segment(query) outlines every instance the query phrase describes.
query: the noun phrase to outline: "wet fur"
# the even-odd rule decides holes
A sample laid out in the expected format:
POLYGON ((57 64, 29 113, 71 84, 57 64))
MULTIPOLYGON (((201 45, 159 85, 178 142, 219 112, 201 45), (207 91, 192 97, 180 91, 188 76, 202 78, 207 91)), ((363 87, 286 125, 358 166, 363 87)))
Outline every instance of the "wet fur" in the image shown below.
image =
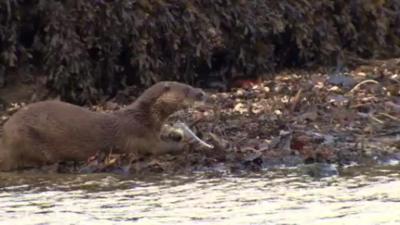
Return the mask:
POLYGON ((205 97, 204 91, 178 82, 159 82, 148 89, 133 103, 124 109, 111 113, 96 112, 68 103, 53 100, 34 103, 22 108, 9 119, 4 125, 3 137, 0 143, 0 170, 6 171, 15 169, 35 167, 70 160, 79 161, 84 160, 100 151, 112 151, 123 153, 136 152, 144 154, 161 154, 181 151, 183 147, 179 143, 162 141, 160 137, 160 130, 166 118, 176 111, 190 106, 197 101, 202 101, 205 97))

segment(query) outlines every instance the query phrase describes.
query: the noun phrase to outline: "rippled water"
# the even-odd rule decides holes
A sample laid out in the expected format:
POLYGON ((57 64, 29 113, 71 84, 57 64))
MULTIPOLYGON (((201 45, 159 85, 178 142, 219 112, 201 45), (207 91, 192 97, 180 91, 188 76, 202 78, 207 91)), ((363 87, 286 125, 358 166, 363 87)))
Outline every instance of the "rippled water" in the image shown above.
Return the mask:
POLYGON ((339 176, 317 179, 302 174, 295 170, 279 170, 241 176, 226 176, 194 175, 190 177, 172 176, 143 178, 128 177, 106 174, 77 175, 43 174, 26 173, 20 174, 0 173, 0 224, 174 224, 178 223, 183 224, 400 224, 400 176, 397 167, 379 167, 374 168, 359 168, 347 169, 339 176))

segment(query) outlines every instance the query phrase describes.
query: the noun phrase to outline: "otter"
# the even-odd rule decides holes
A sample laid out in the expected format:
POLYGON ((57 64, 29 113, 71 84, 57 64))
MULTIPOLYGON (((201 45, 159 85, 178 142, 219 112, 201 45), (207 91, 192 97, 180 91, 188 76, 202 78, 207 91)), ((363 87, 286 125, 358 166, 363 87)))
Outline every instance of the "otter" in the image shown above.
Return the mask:
POLYGON ((164 140, 160 139, 160 132, 164 122, 170 115, 179 110, 196 105, 196 103, 204 103, 207 99, 205 92, 198 88, 183 83, 171 81, 163 81, 155 84, 143 92, 133 103, 122 109, 112 112, 97 112, 69 103, 56 100, 50 100, 33 103, 22 108, 10 117, 3 127, 3 135, 0 145, 0 170, 5 171, 27 168, 33 168, 65 161, 79 161, 86 160, 100 151, 108 151, 112 149, 114 153, 122 153, 157 154, 174 153, 182 151, 184 147, 182 143, 164 140))

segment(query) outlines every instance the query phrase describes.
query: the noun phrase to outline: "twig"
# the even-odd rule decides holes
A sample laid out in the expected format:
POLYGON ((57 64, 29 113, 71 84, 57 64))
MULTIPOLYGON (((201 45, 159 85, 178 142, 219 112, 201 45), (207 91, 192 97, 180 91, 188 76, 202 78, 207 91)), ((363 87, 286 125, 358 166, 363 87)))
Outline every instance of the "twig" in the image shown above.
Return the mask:
POLYGON ((293 113, 297 106, 300 101, 301 96, 302 92, 302 88, 301 87, 293 98, 291 108, 291 112, 293 113))
POLYGON ((368 114, 368 117, 375 121, 376 122, 380 124, 384 124, 384 121, 381 120, 376 117, 372 114, 368 114))
POLYGON ((400 122, 400 119, 396 117, 386 113, 379 113, 379 115, 381 115, 393 120, 397 122, 400 122))
POLYGON ((357 108, 362 107, 370 106, 372 104, 370 103, 358 103, 360 104, 351 105, 350 108, 353 109, 357 108))
POLYGON ((353 87, 349 92, 352 93, 356 90, 362 85, 368 83, 380 84, 379 83, 379 82, 375 80, 370 79, 362 81, 353 87))

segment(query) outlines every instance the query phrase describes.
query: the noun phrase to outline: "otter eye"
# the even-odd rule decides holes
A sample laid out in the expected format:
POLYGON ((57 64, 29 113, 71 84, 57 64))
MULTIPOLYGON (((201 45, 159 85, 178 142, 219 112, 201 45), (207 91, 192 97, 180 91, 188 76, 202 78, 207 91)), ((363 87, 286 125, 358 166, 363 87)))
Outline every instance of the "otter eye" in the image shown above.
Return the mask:
POLYGON ((201 91, 200 92, 196 94, 195 98, 198 100, 203 100, 205 96, 205 93, 201 91))

